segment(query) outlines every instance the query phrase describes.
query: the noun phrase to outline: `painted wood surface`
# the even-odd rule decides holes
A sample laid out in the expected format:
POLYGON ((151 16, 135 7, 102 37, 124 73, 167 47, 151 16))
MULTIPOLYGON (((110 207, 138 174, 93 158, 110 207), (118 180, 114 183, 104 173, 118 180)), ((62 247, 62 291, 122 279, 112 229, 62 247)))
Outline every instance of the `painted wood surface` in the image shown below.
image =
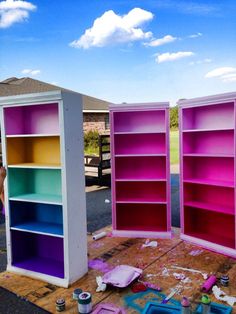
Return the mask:
POLYGON ((26 137, 20 138, 7 138, 7 148, 8 164, 11 165, 22 163, 36 163, 42 164, 46 163, 55 164, 60 164, 60 145, 59 140, 60 140, 58 136, 54 136, 50 137, 40 137, 24 138, 26 137))
POLYGON ((150 232, 157 238, 170 237, 171 222, 170 207, 170 176, 169 153, 169 103, 145 103, 143 104, 134 104, 110 105, 111 143, 112 167, 112 222, 114 235, 119 236, 131 236, 131 232, 134 237, 150 237, 150 232))
POLYGON ((235 233, 236 229, 235 218, 235 184, 236 180, 235 171, 235 154, 236 150, 235 123, 236 119, 235 100, 236 95, 224 94, 226 95, 211 96, 202 98, 179 101, 180 155, 180 204, 182 239, 190 241, 194 243, 235 258, 236 256, 236 242, 235 233))
MULTIPOLYGON (((236 261, 225 256, 208 251, 200 247, 184 242, 179 239, 179 230, 174 228, 174 238, 170 240, 159 239, 157 248, 141 248, 146 239, 115 238, 110 236, 111 227, 100 230, 107 232, 108 236, 97 241, 92 241, 92 236, 88 236, 89 272, 82 278, 67 289, 62 288, 36 280, 6 272, 0 274, 0 285, 9 290, 21 296, 52 313, 56 313, 55 306, 56 299, 63 297, 66 301, 66 311, 63 313, 78 313, 77 306, 77 302, 72 299, 72 293, 75 288, 79 288, 92 293, 94 309, 99 304, 103 303, 116 305, 122 309, 124 313, 130 314, 141 313, 145 305, 149 301, 161 301, 164 296, 170 293, 170 289, 179 286, 181 291, 170 302, 170 304, 178 304, 183 295, 190 298, 194 307, 198 304, 201 296, 200 287, 206 280, 202 277, 206 274, 216 274, 217 277, 224 273, 228 273, 230 280, 229 287, 221 287, 223 291, 232 296, 236 294, 236 284, 235 280, 236 272, 236 261), (138 267, 144 270, 142 280, 162 287, 161 294, 151 289, 144 292, 137 293, 133 293, 130 287, 125 289, 118 289, 110 287, 104 292, 96 293, 96 276, 101 275, 113 267, 122 264, 126 264, 138 267), (181 267, 200 271, 197 273, 190 271, 182 270, 174 267, 181 267), (180 274, 184 275, 185 279, 179 280, 174 277, 180 274)), ((211 293, 211 295, 211 301, 218 302, 211 293)), ((236 314, 236 305, 233 311, 236 314)))

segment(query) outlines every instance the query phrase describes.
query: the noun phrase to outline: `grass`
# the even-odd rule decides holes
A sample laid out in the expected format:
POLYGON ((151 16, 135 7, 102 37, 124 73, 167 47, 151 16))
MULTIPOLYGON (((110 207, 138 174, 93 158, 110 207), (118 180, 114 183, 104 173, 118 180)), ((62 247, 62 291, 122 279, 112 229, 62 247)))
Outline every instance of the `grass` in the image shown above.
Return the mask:
POLYGON ((173 164, 178 164, 179 162, 179 132, 178 130, 176 131, 170 131, 170 163, 173 164))
MULTIPOLYGON (((170 163, 173 164, 178 164, 179 162, 179 132, 178 130, 176 131, 170 131, 170 163)), ((97 155, 99 154, 99 150, 98 147, 96 147, 88 146, 84 151, 85 154, 90 155, 97 155)))

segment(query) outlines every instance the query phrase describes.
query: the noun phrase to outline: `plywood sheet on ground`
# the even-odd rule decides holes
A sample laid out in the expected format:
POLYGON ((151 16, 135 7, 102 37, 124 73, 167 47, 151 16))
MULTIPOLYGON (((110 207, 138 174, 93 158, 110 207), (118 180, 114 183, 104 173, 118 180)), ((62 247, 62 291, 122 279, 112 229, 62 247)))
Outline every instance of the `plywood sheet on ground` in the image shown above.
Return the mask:
MULTIPOLYGON (((146 302, 152 300, 160 301, 166 293, 168 295, 173 287, 179 287, 179 294, 175 295, 176 302, 181 299, 183 295, 191 297, 194 304, 200 299, 200 287, 204 280, 203 275, 213 273, 219 276, 226 271, 230 277, 230 287, 222 289, 230 295, 236 295, 236 261, 225 256, 208 251, 196 246, 183 242, 179 238, 179 231, 174 229, 175 236, 171 240, 161 239, 157 239, 158 245, 156 248, 141 248, 146 239, 113 238, 108 236, 97 241, 92 241, 92 235, 88 236, 89 270, 88 274, 75 283, 68 289, 61 288, 41 281, 32 279, 7 272, 0 273, 0 286, 1 286, 25 298, 46 310, 52 313, 56 313, 55 306, 56 299, 63 297, 66 301, 66 311, 63 313, 78 313, 77 302, 72 299, 72 293, 74 289, 78 287, 84 290, 92 293, 94 306, 100 303, 114 304, 121 307, 125 313, 140 313, 144 307, 146 302), (122 264, 126 264, 142 268, 144 272, 141 280, 161 286, 163 291, 160 293, 150 290, 141 293, 135 294, 128 288, 122 290, 118 289, 108 288, 106 292, 96 293, 96 282, 95 278, 113 267, 122 264), (196 273, 174 268, 172 267, 178 267, 195 269, 202 273, 196 273), (176 279, 175 276, 183 274, 184 279, 180 280, 176 279)), ((104 229, 109 233, 111 230, 109 227, 104 229)), ((216 301, 213 296, 211 300, 216 301)), ((236 306, 233 312, 236 313, 236 306)))

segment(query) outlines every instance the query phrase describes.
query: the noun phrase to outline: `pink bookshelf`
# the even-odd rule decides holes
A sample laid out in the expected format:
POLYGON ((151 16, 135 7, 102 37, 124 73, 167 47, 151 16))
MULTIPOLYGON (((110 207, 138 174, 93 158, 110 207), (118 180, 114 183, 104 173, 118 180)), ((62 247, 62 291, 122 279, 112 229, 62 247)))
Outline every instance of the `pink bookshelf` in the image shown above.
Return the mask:
POLYGON ((148 103, 146 104, 133 104, 111 105, 110 110, 111 136, 112 160, 112 214, 113 234, 117 236, 144 237, 158 237, 169 238, 171 234, 170 195, 169 143, 169 103, 148 103))
POLYGON ((180 190, 181 224, 181 238, 214 251, 234 257, 236 257, 235 224, 235 126, 236 110, 235 112, 236 93, 228 93, 219 95, 179 101, 180 158, 180 190))

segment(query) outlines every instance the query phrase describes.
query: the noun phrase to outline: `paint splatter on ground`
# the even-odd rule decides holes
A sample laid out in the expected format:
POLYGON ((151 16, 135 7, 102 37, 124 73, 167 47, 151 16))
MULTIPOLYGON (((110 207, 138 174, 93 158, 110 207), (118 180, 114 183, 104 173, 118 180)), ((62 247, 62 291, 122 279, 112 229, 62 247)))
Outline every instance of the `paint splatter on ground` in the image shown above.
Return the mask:
POLYGON ((107 263, 102 261, 103 260, 96 259, 92 259, 94 260, 89 260, 88 264, 89 268, 101 271, 101 272, 105 273, 113 269, 114 268, 107 263))
POLYGON ((197 256, 204 252, 203 250, 197 249, 198 250, 193 250, 188 254, 192 256, 197 256))
POLYGON ((105 245, 104 244, 103 242, 92 242, 90 245, 90 247, 96 249, 101 247, 105 245))

